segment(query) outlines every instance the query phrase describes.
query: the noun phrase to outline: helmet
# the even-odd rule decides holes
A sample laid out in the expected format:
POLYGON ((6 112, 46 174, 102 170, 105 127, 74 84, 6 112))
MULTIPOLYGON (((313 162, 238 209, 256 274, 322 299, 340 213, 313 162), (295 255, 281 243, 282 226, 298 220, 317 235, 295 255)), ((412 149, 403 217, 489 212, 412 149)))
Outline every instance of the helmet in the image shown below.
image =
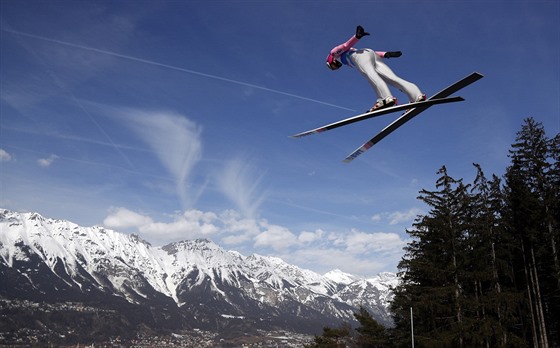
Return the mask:
POLYGON ((335 58, 332 54, 330 54, 327 56, 326 63, 328 68, 332 70, 336 70, 340 68, 342 65, 342 63, 336 59, 335 58))

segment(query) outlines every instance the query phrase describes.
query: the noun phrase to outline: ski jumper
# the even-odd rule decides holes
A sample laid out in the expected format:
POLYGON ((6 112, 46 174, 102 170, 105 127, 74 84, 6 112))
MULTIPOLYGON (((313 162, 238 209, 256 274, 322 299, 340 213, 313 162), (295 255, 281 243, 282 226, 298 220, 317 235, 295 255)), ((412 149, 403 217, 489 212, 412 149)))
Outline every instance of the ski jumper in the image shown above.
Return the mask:
POLYGON ((387 84, 391 85, 407 95, 411 103, 423 94, 416 85, 399 77, 385 64, 384 59, 385 52, 377 52, 369 48, 357 49, 352 47, 360 40, 353 35, 348 41, 332 49, 327 60, 338 60, 343 64, 351 67, 355 67, 368 81, 374 90, 379 99, 385 99, 392 96, 387 84))

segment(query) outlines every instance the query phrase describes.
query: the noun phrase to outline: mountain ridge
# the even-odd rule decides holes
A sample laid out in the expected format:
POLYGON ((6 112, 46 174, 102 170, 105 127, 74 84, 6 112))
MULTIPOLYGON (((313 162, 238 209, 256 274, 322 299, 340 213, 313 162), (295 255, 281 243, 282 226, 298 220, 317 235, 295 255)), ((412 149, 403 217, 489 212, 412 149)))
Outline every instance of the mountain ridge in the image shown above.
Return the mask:
POLYGON ((381 324, 388 326, 392 325, 388 304, 392 296, 390 288, 399 282, 395 274, 385 273, 373 278, 365 279, 334 270, 323 275, 287 263, 279 258, 254 254, 245 256, 235 251, 227 251, 208 239, 187 240, 156 247, 134 234, 125 234, 97 226, 83 227, 65 220, 48 219, 37 213, 19 213, 0 208, 0 274, 3 280, 0 289, 0 296, 5 299, 18 299, 42 301, 81 301, 102 306, 112 302, 115 308, 125 307, 130 311, 150 312, 151 318, 148 322, 156 328, 170 329, 175 327, 213 329, 221 329, 235 327, 294 330, 300 332, 316 333, 324 326, 354 320, 353 313, 361 306, 366 307, 381 324))

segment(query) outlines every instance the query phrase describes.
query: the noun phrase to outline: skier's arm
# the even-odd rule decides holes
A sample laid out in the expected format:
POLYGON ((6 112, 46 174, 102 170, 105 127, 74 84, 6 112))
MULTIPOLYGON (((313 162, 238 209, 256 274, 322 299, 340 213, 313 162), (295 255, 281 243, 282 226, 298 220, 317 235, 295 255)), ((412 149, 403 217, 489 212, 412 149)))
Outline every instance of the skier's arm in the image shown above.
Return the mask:
POLYGON ((359 40, 359 39, 354 36, 352 36, 349 40, 344 43, 333 48, 330 53, 334 56, 338 58, 341 54, 351 49, 359 40))
POLYGON ((356 31, 355 35, 351 37, 348 41, 338 46, 337 46, 330 51, 331 55, 338 57, 343 53, 351 49, 361 38, 365 36, 370 35, 367 31, 366 33, 364 29, 362 26, 358 25, 356 29, 356 31))

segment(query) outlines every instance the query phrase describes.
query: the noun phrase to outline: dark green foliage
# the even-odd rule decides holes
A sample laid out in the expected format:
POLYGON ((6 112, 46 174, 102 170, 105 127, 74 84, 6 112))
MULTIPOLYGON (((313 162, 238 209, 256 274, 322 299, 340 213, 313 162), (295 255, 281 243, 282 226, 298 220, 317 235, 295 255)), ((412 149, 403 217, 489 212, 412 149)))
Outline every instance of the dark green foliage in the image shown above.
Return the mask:
POLYGON ((406 334, 410 332, 409 308, 413 306, 415 313, 422 313, 415 322, 415 329, 423 334, 416 337, 421 346, 461 346, 465 330, 464 315, 464 289, 461 281, 466 278, 465 271, 465 253, 466 243, 464 237, 468 230, 467 214, 469 210, 468 189, 460 180, 456 180, 449 176, 445 167, 438 171, 441 175, 436 184, 437 191, 422 190, 419 199, 425 202, 431 209, 429 214, 417 219, 412 230, 407 232, 413 237, 413 241, 406 248, 406 253, 399 265, 403 282, 395 291, 393 307, 397 329, 405 329, 406 334))
POLYGON ((515 256, 516 281, 525 291, 523 318, 530 324, 524 327, 523 334, 536 345, 545 347, 559 345, 560 291, 559 277, 558 244, 560 240, 558 225, 558 165, 558 135, 553 139, 547 139, 542 125, 531 119, 527 119, 510 151, 511 164, 505 175, 506 181, 506 219, 508 231, 515 239, 518 245, 515 256))
POLYGON ((388 337, 385 328, 374 319, 372 317, 368 311, 362 307, 358 313, 354 313, 354 316, 361 326, 356 329, 358 333, 358 337, 355 339, 356 347, 365 348, 387 347, 389 343, 388 337))
POLYGON ((315 336, 313 343, 303 346, 309 348, 343 348, 347 346, 351 340, 351 328, 347 325, 343 325, 339 328, 324 327, 322 336, 315 336))
POLYGON ((340 348, 344 347, 367 348, 378 348, 391 346, 391 342, 389 341, 386 329, 374 319, 368 311, 362 307, 358 312, 354 313, 354 316, 361 326, 355 329, 356 334, 353 334, 350 325, 347 324, 335 329, 328 327, 323 328, 323 335, 314 337, 314 342, 304 347, 309 348, 340 348))
POLYGON ((479 165, 475 164, 477 174, 473 184, 464 184, 461 179, 453 179, 443 166, 439 171, 435 191, 421 190, 419 198, 431 208, 426 215, 417 217, 412 230, 407 231, 412 238, 398 267, 403 282, 394 290, 395 296, 392 306, 396 328, 390 333, 396 346, 410 346, 410 307, 414 312, 415 343, 417 347, 554 347, 560 345, 560 268, 558 259, 560 176, 560 137, 547 139, 542 125, 527 118, 510 151, 511 164, 507 169, 503 183, 496 175, 488 179, 479 165))

